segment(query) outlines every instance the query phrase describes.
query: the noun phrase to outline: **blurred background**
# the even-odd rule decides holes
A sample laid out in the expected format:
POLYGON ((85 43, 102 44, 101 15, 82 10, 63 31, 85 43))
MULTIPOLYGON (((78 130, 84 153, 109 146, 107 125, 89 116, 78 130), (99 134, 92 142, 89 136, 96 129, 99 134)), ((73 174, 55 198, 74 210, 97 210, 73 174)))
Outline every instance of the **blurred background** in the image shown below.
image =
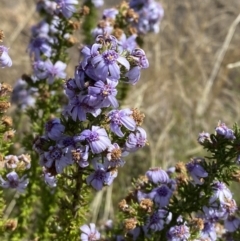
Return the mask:
MULTIPOLYGON (((178 161, 188 162, 193 157, 205 155, 202 148, 197 142, 198 134, 203 131, 212 133, 219 120, 226 123, 230 128, 235 122, 240 124, 240 17, 240 0, 183 0, 179 1, 171 0, 160 0, 166 14, 161 23, 160 32, 156 34, 150 34, 145 37, 145 43, 143 47, 149 60, 150 65, 149 69, 143 71, 140 81, 132 87, 126 100, 124 106, 131 107, 137 107, 146 115, 144 126, 147 132, 149 145, 135 154, 128 157, 127 162, 123 169, 119 172, 119 176, 107 193, 102 192, 96 196, 94 207, 98 207, 95 202, 103 199, 113 200, 114 205, 126 194, 130 185, 132 178, 144 173, 150 166, 159 166, 166 168, 171 166, 178 161)), ((24 73, 30 73, 31 69, 30 61, 26 51, 30 36, 30 27, 38 21, 38 16, 35 12, 35 2, 31 0, 0 0, 1 29, 5 32, 4 44, 10 48, 10 55, 13 61, 13 68, 4 71, 0 69, 1 82, 7 82, 13 84, 24 73)), ((68 77, 71 77, 78 58, 76 47, 71 50, 71 59, 68 69, 68 77)), ((111 7, 116 5, 121 1, 105 1, 105 7, 111 7)), ((106 206, 109 212, 113 212, 112 204, 109 200, 106 206)), ((100 17, 103 7, 99 12, 100 17)))

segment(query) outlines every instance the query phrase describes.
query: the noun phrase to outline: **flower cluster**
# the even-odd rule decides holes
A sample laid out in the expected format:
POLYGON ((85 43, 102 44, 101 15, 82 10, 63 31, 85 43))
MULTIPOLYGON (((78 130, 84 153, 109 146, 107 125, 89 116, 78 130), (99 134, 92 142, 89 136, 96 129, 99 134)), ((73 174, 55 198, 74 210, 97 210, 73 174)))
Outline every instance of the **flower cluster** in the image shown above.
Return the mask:
POLYGON ((65 167, 77 163, 80 168, 90 170, 89 164, 93 168, 93 172, 89 173, 86 179, 87 183, 92 185, 96 190, 100 190, 105 185, 110 185, 117 175, 117 168, 123 166, 125 162, 122 158, 130 152, 136 151, 140 148, 144 147, 147 141, 145 131, 140 125, 144 116, 136 109, 118 109, 119 105, 117 98, 117 86, 120 81, 126 82, 134 84, 139 80, 141 68, 148 68, 148 61, 142 49, 134 49, 131 51, 121 50, 120 44, 115 37, 111 36, 98 36, 95 43, 91 46, 86 46, 82 48, 83 59, 76 68, 74 77, 67 80, 64 87, 68 102, 63 111, 64 125, 58 118, 54 118, 45 124, 45 135, 37 138, 34 145, 34 149, 40 154, 40 163, 44 168, 44 173, 48 172, 52 176, 62 173, 65 167), (68 122, 74 121, 79 128, 69 129, 68 122), (131 73, 135 73, 133 78, 131 73))
POLYGON ((235 156, 239 153, 236 152, 235 143, 239 147, 239 141, 240 133, 238 129, 232 130, 227 128, 225 124, 219 124, 215 134, 201 133, 199 137, 204 138, 199 142, 212 153, 215 158, 210 157, 209 160, 198 157, 192 159, 186 164, 180 162, 164 171, 162 168, 151 168, 141 177, 134 181, 134 190, 130 191, 129 195, 118 204, 123 216, 121 225, 124 236, 118 235, 119 240, 144 240, 148 238, 158 239, 170 241, 182 241, 189 240, 200 241, 207 240, 211 241, 222 240, 239 240, 240 216, 238 207, 232 193, 225 182, 225 180, 235 180, 239 183, 239 168, 236 164, 234 157, 230 159, 224 156, 225 151, 234 153, 234 155, 227 153, 226 156, 235 156), (222 145, 216 150, 216 145, 222 145), (216 152, 221 152, 220 157, 216 152), (233 145, 233 149, 229 148, 233 145))
POLYGON ((157 2, 153 0, 146 0, 148 1, 142 0, 131 0, 130 3, 130 7, 139 15, 138 20, 135 26, 140 34, 145 34, 149 32, 159 33, 159 28, 160 22, 162 19, 164 15, 164 11, 160 3, 157 2))
MULTIPOLYGON (((0 176, 0 186, 7 189, 15 189, 20 192, 24 191, 28 184, 28 180, 25 175, 20 178, 17 173, 18 172, 22 173, 25 170, 30 168, 30 156, 22 154, 18 156, 12 155, 7 155, 9 146, 12 144, 12 140, 14 136, 15 132, 12 128, 12 121, 11 117, 7 116, 5 114, 10 106, 9 97, 13 89, 8 84, 2 83, 0 85, 0 133, 1 139, 0 156, 1 162, 3 166, 1 172, 1 174, 6 174, 6 180, 3 179, 1 175, 0 176)), ((1 67, 9 67, 13 64, 7 53, 7 48, 0 46, 0 55, 1 53, 0 61, 1 67), (2 50, 6 52, 1 52, 2 50)), ((2 41, 3 33, 4 32, 0 31, 0 41, 2 41)))

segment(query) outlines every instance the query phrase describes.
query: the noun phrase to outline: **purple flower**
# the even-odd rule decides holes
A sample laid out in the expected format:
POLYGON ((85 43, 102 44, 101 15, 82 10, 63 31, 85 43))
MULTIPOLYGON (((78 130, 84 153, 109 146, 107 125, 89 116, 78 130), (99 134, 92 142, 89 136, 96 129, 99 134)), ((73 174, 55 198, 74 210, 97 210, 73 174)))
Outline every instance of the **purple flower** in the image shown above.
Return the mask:
POLYGON ((45 0, 41 1, 38 1, 37 4, 37 11, 41 11, 43 10, 47 12, 48 14, 53 15, 57 8, 57 3, 55 2, 53 2, 49 0, 45 0))
POLYGON ((116 87, 118 83, 118 81, 113 81, 109 79, 106 79, 106 82, 100 81, 95 82, 94 86, 90 86, 88 89, 88 94, 97 97, 96 102, 96 106, 100 107, 98 108, 105 107, 109 107, 109 105, 111 105, 115 108, 119 107, 118 106, 118 103, 116 98, 115 96, 117 95, 117 91, 116 87))
POLYGON ((73 161, 70 152, 65 153, 65 149, 60 147, 61 146, 55 145, 57 146, 50 146, 49 150, 42 155, 40 160, 40 164, 48 168, 55 168, 56 172, 58 173, 62 173, 64 168, 69 165, 73 164, 73 161))
POLYGON ((225 203, 226 200, 231 199, 232 199, 232 194, 230 190, 228 189, 224 183, 217 181, 215 182, 214 182, 212 186, 213 188, 213 194, 211 198, 210 199, 209 203, 212 203, 216 201, 217 199, 218 201, 219 199, 220 203, 225 203))
POLYGON ((173 192, 172 191, 167 185, 164 184, 159 187, 153 189, 151 193, 149 195, 150 198, 153 199, 156 204, 158 204, 159 207, 164 207, 168 205, 173 192))
POLYGON ((102 22, 99 24, 98 25, 95 29, 93 29, 91 33, 92 33, 93 38, 95 38, 99 35, 110 35, 112 33, 113 29, 113 27, 109 21, 106 21, 102 22))
POLYGON ((208 174, 201 165, 201 161, 202 162, 205 160, 200 158, 194 158, 196 159, 192 159, 192 161, 186 164, 186 167, 189 173, 193 179, 195 184, 203 185, 203 182, 202 178, 204 178, 208 176, 208 174))
POLYGON ((4 47, 6 46, 0 45, 0 67, 4 68, 5 67, 11 67, 12 65, 12 61, 8 54, 8 48, 4 47))
POLYGON ((116 178, 117 174, 117 170, 107 170, 106 166, 100 163, 99 163, 95 160, 93 160, 93 164, 95 172, 91 173, 86 179, 87 184, 89 185, 91 184, 93 188, 94 188, 98 191, 102 189, 104 185, 111 185, 114 179, 116 178))
POLYGON ((88 95, 81 95, 81 94, 70 100, 70 102, 66 108, 65 107, 65 112, 69 114, 75 122, 77 119, 81 121, 85 121, 87 118, 86 114, 89 113, 91 113, 94 117, 98 116, 101 112, 101 109, 93 106, 94 105, 96 101, 96 97, 88 95))
POLYGON ((139 81, 141 73, 140 70, 142 69, 138 66, 136 66, 132 68, 125 74, 125 77, 127 77, 128 81, 130 84, 134 85, 139 81))
POLYGON ((101 7, 104 3, 104 0, 91 0, 91 1, 96 8, 97 8, 101 7))
POLYGON ((79 4, 77 0, 55 0, 55 2, 56 2, 58 6, 57 7, 57 12, 61 12, 65 18, 70 18, 76 10, 75 5, 79 4))
POLYGON ((240 224, 240 220, 239 218, 232 215, 233 216, 230 216, 226 219, 224 221, 224 225, 225 229, 229 232, 234 232, 239 228, 240 224))
POLYGON ((138 35, 134 34, 127 38, 125 34, 126 33, 123 33, 120 38, 119 41, 120 46, 119 46, 121 51, 126 50, 129 52, 132 52, 137 46, 136 40, 137 36, 138 35))
POLYGON ((147 176, 149 180, 155 184, 162 183, 160 184, 167 183, 168 183, 169 179, 169 177, 167 173, 167 172, 160 168, 150 168, 146 173, 145 175, 147 176))
POLYGON ((82 52, 84 58, 83 59, 81 63, 81 66, 84 71, 86 67, 89 64, 90 60, 96 56, 100 55, 99 54, 99 51, 98 51, 102 46, 103 45, 99 44, 96 43, 92 45, 91 48, 87 46, 84 46, 81 51, 81 54, 82 52))
POLYGON ((24 191, 27 186, 29 182, 29 180, 25 178, 26 176, 25 174, 20 180, 18 175, 15 171, 11 171, 13 172, 8 173, 6 177, 7 177, 8 180, 6 182, 0 175, 0 186, 4 188, 10 188, 15 189, 20 192, 24 192, 24 191))
POLYGON ((61 136, 65 129, 65 126, 62 125, 60 120, 59 118, 55 118, 49 121, 45 124, 45 133, 50 139, 54 140, 58 140, 61 136))
POLYGON ((216 232, 215 225, 209 221, 205 221, 204 223, 204 227, 203 230, 201 230, 199 239, 200 238, 204 240, 205 239, 210 239, 210 241, 215 241, 217 240, 217 236, 216 232))
POLYGON ((161 209, 160 209, 155 212, 147 219, 146 223, 146 227, 149 229, 153 230, 154 232, 162 230, 164 227, 165 221, 163 220, 167 217, 168 211, 161 209))
POLYGON ((55 176, 53 176, 49 173, 45 171, 44 174, 43 173, 45 183, 51 187, 56 187, 57 185, 57 181, 55 176))
POLYGON ((187 241, 190 236, 189 227, 186 226, 186 224, 181 224, 183 225, 178 225, 171 227, 167 234, 168 241, 187 241))
POLYGON ((110 128, 112 132, 113 132, 120 137, 123 137, 124 135, 121 129, 122 126, 126 127, 129 130, 134 131, 136 127, 136 124, 133 118, 129 117, 132 113, 133 112, 129 109, 124 109, 122 110, 114 110, 110 111, 107 115, 108 119, 110 122, 110 128))
POLYGON ((211 207, 208 207, 204 206, 203 209, 204 215, 204 219, 208 220, 210 222, 214 222, 212 223, 219 221, 219 220, 224 218, 225 214, 223 210, 218 207, 220 206, 216 203, 213 203, 211 207))
POLYGON ((79 164, 80 167, 83 168, 87 167, 89 164, 88 160, 89 152, 89 146, 79 146, 81 147, 76 148, 78 149, 72 150, 72 155, 73 161, 74 161, 79 164))
POLYGON ((34 106, 36 100, 35 96, 37 96, 37 91, 39 90, 32 88, 28 89, 28 85, 25 80, 19 79, 16 83, 13 90, 11 98, 11 101, 19 107, 19 108, 24 109, 27 107, 32 106, 34 106))
POLYGON ((77 96, 80 93, 82 86, 78 86, 79 82, 72 78, 68 79, 65 83, 64 87, 65 91, 65 93, 70 100, 77 96))
POLYGON ((34 74, 37 78, 41 80, 42 79, 43 79, 47 78, 48 74, 46 67, 46 62, 41 60, 38 60, 34 62, 33 65, 34 74))
POLYGON ((39 60, 42 53, 43 54, 47 57, 50 57, 51 55, 51 48, 48 43, 47 39, 42 37, 38 37, 36 38, 31 40, 31 41, 28 48, 30 52, 30 56, 33 57, 34 57, 35 60, 39 60))
POLYGON ((109 138, 105 129, 97 126, 92 126, 92 130, 87 129, 80 133, 80 135, 74 138, 76 142, 80 141, 84 141, 86 140, 90 146, 92 153, 96 154, 100 153, 108 148, 111 144, 111 142, 109 138))
POLYGON ((140 67, 141 68, 147 68, 149 67, 149 63, 144 51, 145 50, 139 49, 141 48, 137 48, 133 50, 130 57, 131 58, 134 60, 135 64, 136 65, 140 67))
POLYGON ((81 240, 84 241, 92 241, 99 240, 100 238, 100 233, 98 232, 94 223, 90 223, 89 226, 85 224, 84 225, 80 227, 81 232, 82 230, 81 236, 81 240))
POLYGON ((99 78, 104 80, 108 77, 110 77, 117 80, 120 78, 120 68, 118 64, 119 63, 123 66, 124 66, 128 71, 130 67, 129 63, 126 58, 120 55, 116 51, 112 49, 107 49, 109 50, 105 50, 103 53, 96 56, 92 58, 91 63, 95 68, 95 73, 99 78))
POLYGON ((109 18, 114 20, 116 17, 116 15, 120 12, 115 8, 112 8, 108 9, 104 9, 103 12, 103 18, 104 18, 107 19, 105 18, 109 19, 109 18))
POLYGON ((126 151, 132 152, 136 151, 141 148, 144 147, 147 142, 146 135, 146 133, 144 129, 140 127, 137 127, 135 133, 131 133, 128 138, 125 144, 126 151))
POLYGON ((211 141, 210 136, 210 134, 205 132, 201 132, 203 133, 199 133, 198 141, 200 144, 204 144, 205 141, 211 141))
POLYGON ((67 65, 61 61, 57 61, 53 66, 53 64, 49 59, 45 62, 46 72, 47 70, 48 83, 51 84, 52 84, 55 78, 59 78, 64 79, 66 77, 66 73, 63 71, 65 70, 67 65))

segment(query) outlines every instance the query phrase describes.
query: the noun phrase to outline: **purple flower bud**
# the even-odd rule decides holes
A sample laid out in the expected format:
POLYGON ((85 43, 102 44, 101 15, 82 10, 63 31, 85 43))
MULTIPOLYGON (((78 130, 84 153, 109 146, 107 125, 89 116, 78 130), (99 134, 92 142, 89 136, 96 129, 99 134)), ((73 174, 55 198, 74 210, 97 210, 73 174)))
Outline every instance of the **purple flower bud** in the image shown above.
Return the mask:
POLYGON ((8 48, 7 48, 4 46, 0 45, 0 67, 4 68, 5 67, 11 67, 12 65, 12 61, 8 54, 8 48))
POLYGON ((167 173, 167 172, 160 168, 151 168, 146 172, 145 176, 146 175, 150 181, 156 184, 161 183, 161 184, 166 183, 168 183, 169 179, 169 177, 167 173))
POLYGON ((225 124, 226 123, 223 123, 219 122, 217 128, 216 126, 215 130, 217 134, 222 136, 227 139, 232 140, 237 138, 234 135, 234 134, 233 130, 229 129, 225 124))
POLYGON ((198 140, 198 141, 200 144, 204 144, 205 141, 211 141, 210 136, 210 134, 205 132, 201 132, 203 133, 199 133, 198 140))
POLYGON ((200 158, 194 158, 196 159, 192 159, 191 162, 187 163, 186 166, 187 169, 189 173, 193 179, 195 184, 203 185, 203 182, 202 178, 204 178, 208 176, 208 174, 201 165, 201 163, 205 160, 200 158))
POLYGON ((49 121, 45 124, 45 133, 50 139, 54 140, 58 140, 61 136, 65 129, 65 126, 62 125, 60 120, 59 118, 55 118, 49 121))
POLYGON ((135 132, 129 135, 125 145, 126 151, 132 152, 136 151, 141 148, 142 148, 146 145, 147 141, 146 137, 147 137, 146 133, 144 129, 140 127, 137 127, 135 132))

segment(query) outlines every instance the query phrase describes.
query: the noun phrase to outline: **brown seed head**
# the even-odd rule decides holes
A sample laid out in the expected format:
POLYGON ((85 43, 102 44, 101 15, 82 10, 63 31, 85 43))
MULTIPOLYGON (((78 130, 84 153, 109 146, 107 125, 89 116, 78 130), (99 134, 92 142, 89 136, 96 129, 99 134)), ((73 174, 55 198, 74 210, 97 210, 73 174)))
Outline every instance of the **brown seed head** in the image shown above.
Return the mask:
POLYGON ((113 35, 118 39, 120 39, 123 33, 123 30, 120 28, 115 28, 113 32, 113 35))
POLYGON ((141 126, 145 117, 146 116, 137 109, 138 108, 132 108, 134 109, 130 109, 133 111, 132 116, 138 126, 141 126))
POLYGON ((80 14, 84 16, 88 15, 90 12, 90 8, 84 5, 80 11, 80 14))
POLYGON ((3 116, 1 120, 3 125, 5 125, 7 127, 12 127, 13 122, 11 117, 7 116, 3 116))
POLYGON ((9 95, 12 91, 12 87, 8 84, 4 83, 0 83, 0 96, 4 96, 9 95))
POLYGON ((11 105, 11 103, 10 102, 2 101, 0 103, 0 112, 3 113, 7 111, 11 105))
POLYGON ((124 226, 127 231, 133 230, 135 228, 137 224, 137 220, 134 218, 128 218, 130 219, 126 219, 124 222, 124 226))
POLYGON ((232 175, 232 180, 238 182, 240 182, 240 170, 235 171, 232 175))
POLYGON ((190 223, 194 230, 198 232, 202 230, 203 230, 204 226, 204 222, 203 219, 199 218, 193 218, 190 223))
POLYGON ((138 21, 139 15, 132 9, 130 8, 127 10, 126 17, 131 19, 136 22, 138 21))
POLYGON ((118 207, 121 209, 119 210, 126 211, 129 209, 129 205, 127 203, 125 199, 123 199, 123 200, 119 202, 118 207))
POLYGON ((80 22, 69 20, 69 22, 68 22, 72 29, 76 30, 80 29, 80 22))
POLYGON ((9 130, 11 131, 6 131, 3 136, 3 140, 7 142, 13 139, 13 138, 15 134, 15 130, 9 130))
POLYGON ((153 205, 153 201, 150 199, 143 199, 142 201, 141 199, 140 206, 140 207, 148 212, 151 212, 152 210, 153 205))
POLYGON ((14 231, 17 227, 17 220, 11 219, 9 220, 7 220, 4 226, 5 230, 8 231, 14 231))
POLYGON ((1 29, 0 31, 0 42, 2 42, 4 37, 4 33, 1 29))
POLYGON ((176 172, 179 173, 186 173, 187 172, 185 164, 182 162, 178 162, 177 164, 176 162, 175 169, 176 167, 176 172))

